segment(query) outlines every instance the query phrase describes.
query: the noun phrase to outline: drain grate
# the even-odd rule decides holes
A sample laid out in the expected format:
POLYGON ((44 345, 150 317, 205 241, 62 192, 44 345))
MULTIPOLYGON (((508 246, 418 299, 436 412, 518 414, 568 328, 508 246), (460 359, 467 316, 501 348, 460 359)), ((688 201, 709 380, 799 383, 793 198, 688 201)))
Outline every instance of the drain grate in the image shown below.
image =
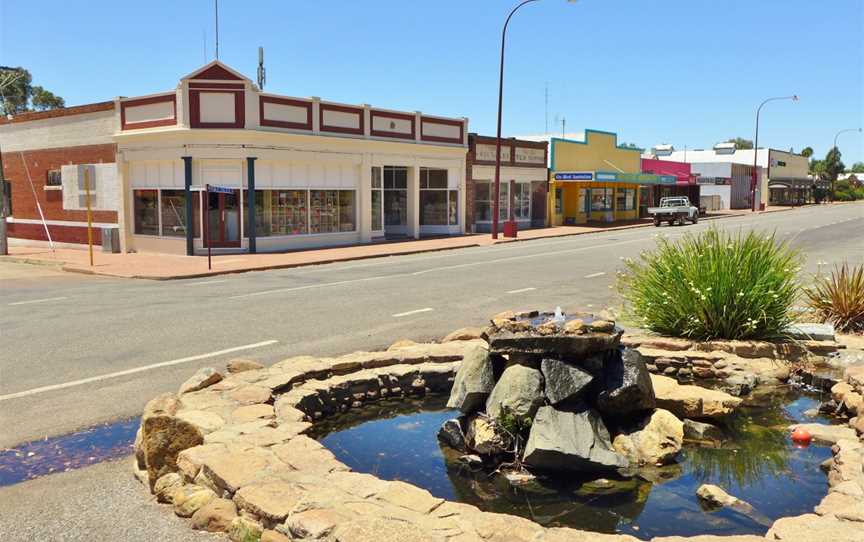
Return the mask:
POLYGON ((140 416, 129 419, 95 426, 73 433, 25 443, 13 448, 0 450, 0 486, 7 486, 49 474, 71 470, 132 454, 135 435, 140 423, 140 416))

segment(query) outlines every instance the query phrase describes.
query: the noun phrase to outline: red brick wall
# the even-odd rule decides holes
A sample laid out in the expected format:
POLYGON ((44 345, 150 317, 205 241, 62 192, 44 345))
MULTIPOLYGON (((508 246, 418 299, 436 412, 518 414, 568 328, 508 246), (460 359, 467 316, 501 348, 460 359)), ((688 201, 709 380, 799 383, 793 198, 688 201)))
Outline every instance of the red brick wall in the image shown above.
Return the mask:
MULTIPOLYGON (((87 244, 87 226, 81 227, 49 225, 48 228, 53 242, 87 244)), ((43 224, 38 224, 8 223, 8 237, 21 239, 47 241, 48 239, 43 224)), ((94 245, 101 245, 101 228, 93 227, 93 241, 94 245)))
MULTIPOLYGON (((26 161, 36 194, 46 220, 57 220, 87 222, 86 211, 64 210, 62 190, 44 190, 48 171, 70 164, 107 163, 115 162, 116 144, 102 144, 71 147, 44 149, 2 154, 4 177, 11 183, 12 203, 12 216, 21 219, 39 219, 40 217, 24 165, 26 161)), ((97 211, 93 213, 93 222, 110 223, 117 223, 117 213, 113 211, 97 211)))

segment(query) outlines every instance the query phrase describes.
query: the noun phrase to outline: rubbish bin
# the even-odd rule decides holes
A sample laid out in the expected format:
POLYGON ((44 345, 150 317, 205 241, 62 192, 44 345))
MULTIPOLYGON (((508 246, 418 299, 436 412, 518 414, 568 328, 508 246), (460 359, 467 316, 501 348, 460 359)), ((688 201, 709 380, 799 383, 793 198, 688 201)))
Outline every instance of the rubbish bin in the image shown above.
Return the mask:
POLYGON ((503 236, 507 238, 516 238, 518 229, 517 222, 515 221, 505 221, 503 225, 503 236))
POLYGON ((102 251, 108 253, 120 253, 119 232, 119 228, 101 228, 102 244, 102 251))

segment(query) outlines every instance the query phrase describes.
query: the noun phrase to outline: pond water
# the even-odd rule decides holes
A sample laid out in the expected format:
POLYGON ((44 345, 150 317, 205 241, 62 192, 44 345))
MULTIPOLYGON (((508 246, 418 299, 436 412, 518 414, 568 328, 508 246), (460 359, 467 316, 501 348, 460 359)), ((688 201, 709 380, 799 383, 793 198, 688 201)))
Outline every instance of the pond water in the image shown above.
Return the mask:
POLYGON ((815 445, 803 448, 791 444, 786 427, 796 421, 830 421, 819 417, 807 417, 804 412, 819 406, 819 397, 781 387, 783 391, 749 397, 738 413, 727 421, 728 438, 720 447, 701 447, 685 444, 676 464, 660 468, 641 469, 636 477, 589 479, 562 475, 518 488, 511 487, 501 476, 470 469, 455 459, 460 454, 438 444, 436 434, 441 424, 458 413, 445 408, 446 397, 430 397, 422 400, 381 403, 317 424, 316 435, 339 459, 356 471, 370 473, 387 480, 403 480, 428 490, 435 496, 476 505, 483 510, 520 515, 547 526, 571 527, 608 533, 626 533, 645 540, 655 536, 710 534, 764 534, 774 518, 811 512, 827 492, 827 478, 818 465, 831 456, 830 447, 815 445), (755 513, 746 516, 727 509, 704 511, 695 493, 700 484, 712 483, 753 505, 755 513))

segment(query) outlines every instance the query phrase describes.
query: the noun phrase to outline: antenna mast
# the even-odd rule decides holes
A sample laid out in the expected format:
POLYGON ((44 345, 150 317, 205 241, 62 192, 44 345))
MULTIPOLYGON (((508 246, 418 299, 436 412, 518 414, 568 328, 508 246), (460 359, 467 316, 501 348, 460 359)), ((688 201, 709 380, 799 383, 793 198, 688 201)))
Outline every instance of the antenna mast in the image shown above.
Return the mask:
POLYGON ((259 89, 263 91, 266 80, 266 70, 264 67, 264 51, 263 47, 259 46, 258 51, 258 63, 257 78, 259 89))
POLYGON ((219 58, 219 31, 218 8, 218 0, 214 0, 215 10, 215 57, 217 61, 219 58))
POLYGON ((561 121, 562 125, 562 138, 566 138, 566 117, 562 117, 561 121))
POLYGON ((545 121, 545 129, 544 134, 548 134, 549 132, 548 104, 548 82, 546 82, 545 88, 544 99, 545 121))

